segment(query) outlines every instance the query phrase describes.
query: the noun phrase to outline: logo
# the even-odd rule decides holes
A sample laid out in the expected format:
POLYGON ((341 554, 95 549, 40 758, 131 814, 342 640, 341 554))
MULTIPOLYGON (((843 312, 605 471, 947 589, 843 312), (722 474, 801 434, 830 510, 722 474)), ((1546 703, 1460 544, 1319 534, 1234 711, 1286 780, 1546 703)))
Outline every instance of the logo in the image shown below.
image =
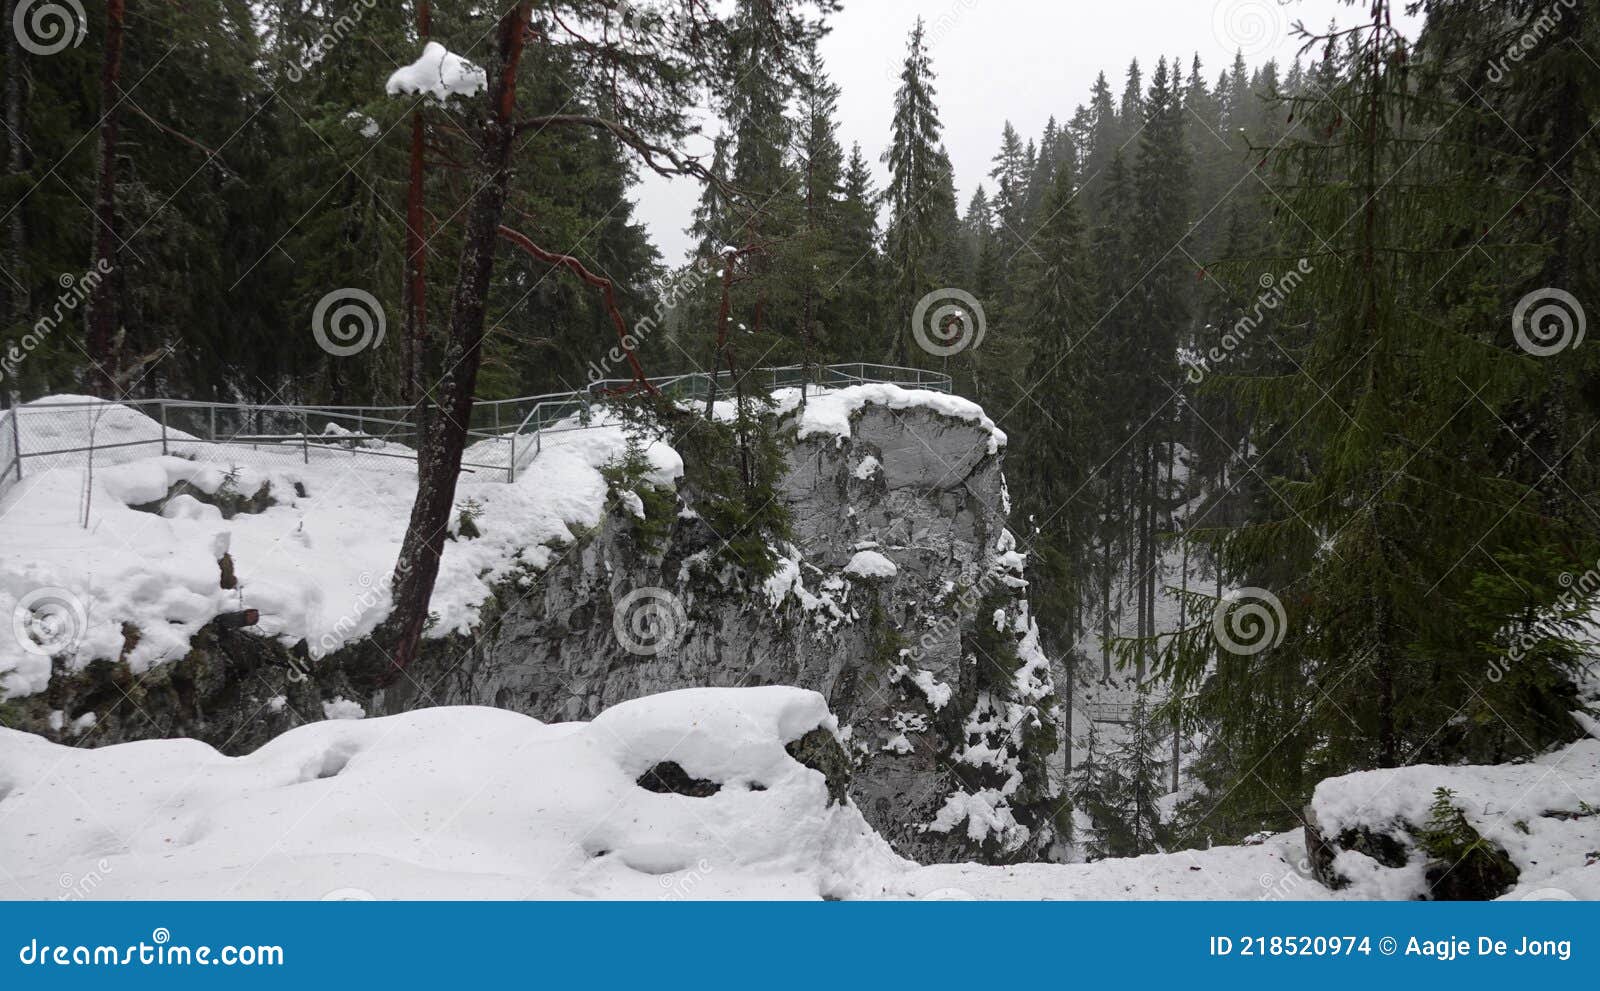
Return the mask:
POLYGON ((327 294, 317 303, 312 316, 312 328, 318 344, 324 351, 336 357, 351 356, 382 344, 386 329, 386 318, 382 306, 372 294, 360 289, 344 288, 327 294))
POLYGON ((636 656, 652 657, 675 648, 688 632, 688 617, 685 608, 676 596, 662 588, 648 587, 632 591, 620 601, 613 616, 613 631, 625 651, 636 656))
POLYGON ((1214 611, 1212 621, 1213 635, 1223 649, 1235 655, 1250 656, 1278 646, 1285 638, 1287 622, 1285 610, 1280 600, 1268 590, 1251 587, 1231 591, 1219 601, 1214 611))
POLYGON ((929 293, 918 302, 912 316, 912 329, 915 340, 925 352, 936 357, 948 357, 981 344, 986 332, 986 317, 983 307, 973 295, 960 289, 946 288, 929 293))

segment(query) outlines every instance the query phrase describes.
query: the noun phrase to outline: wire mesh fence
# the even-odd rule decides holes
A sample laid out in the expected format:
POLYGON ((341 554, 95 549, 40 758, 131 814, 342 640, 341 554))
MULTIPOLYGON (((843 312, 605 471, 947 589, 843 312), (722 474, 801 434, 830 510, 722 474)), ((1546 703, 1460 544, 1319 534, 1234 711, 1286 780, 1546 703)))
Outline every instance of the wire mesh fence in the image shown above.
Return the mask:
POLYGON ((18 449, 18 422, 13 410, 7 409, 0 412, 0 501, 4 498, 9 489, 21 480, 20 453, 18 449))
MULTIPOLYGON (((96 469, 158 454, 229 466, 266 468, 321 464, 392 471, 416 462, 420 439, 435 411, 423 406, 311 406, 222 403, 172 399, 39 401, 0 411, 0 499, 26 475, 56 469, 96 469)), ((620 383, 596 382, 584 391, 475 403, 470 414, 462 473, 510 482, 541 452, 544 435, 593 427, 603 420, 601 406, 620 383)), ((950 393, 951 379, 939 373, 869 364, 751 369, 737 380, 727 373, 685 375, 652 381, 666 397, 680 401, 702 401, 711 396, 733 396, 736 385, 774 390, 800 387, 834 388, 877 382, 950 393)))

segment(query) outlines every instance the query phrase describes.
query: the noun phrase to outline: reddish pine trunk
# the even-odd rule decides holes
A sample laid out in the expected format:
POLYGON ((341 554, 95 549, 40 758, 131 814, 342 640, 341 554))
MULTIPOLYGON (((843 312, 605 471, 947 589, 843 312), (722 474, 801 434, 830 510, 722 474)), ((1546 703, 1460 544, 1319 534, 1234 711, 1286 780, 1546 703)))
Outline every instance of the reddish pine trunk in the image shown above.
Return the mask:
POLYGON ((419 458, 426 458, 430 469, 422 476, 393 581, 395 609, 388 623, 395 648, 390 660, 396 670, 383 680, 390 680, 415 660, 450 521, 481 357, 487 296, 490 286, 498 233, 505 208, 515 133, 516 78, 528 28, 530 3, 523 0, 502 16, 497 29, 497 42, 489 69, 488 115, 484 127, 475 187, 450 314, 438 416, 432 421, 419 458))
MULTIPOLYGON (((107 25, 102 67, 102 120, 100 126, 100 171, 95 206, 96 233, 95 266, 108 273, 114 270, 117 253, 116 214, 116 159, 119 140, 117 108, 120 100, 119 88, 125 17, 125 0, 107 0, 107 25)), ((115 286, 121 280, 108 274, 96 285, 88 306, 88 353, 91 363, 86 375, 86 386, 92 394, 114 399, 117 356, 113 353, 117 319, 115 286)))
MULTIPOLYGON (((401 345, 402 367, 401 395, 405 403, 416 403, 422 392, 422 376, 427 348, 425 194, 425 126, 420 107, 412 113, 412 123, 406 215, 406 264, 402 290, 404 323, 401 345)), ((418 39, 425 45, 431 35, 431 12, 427 0, 417 0, 418 39)))

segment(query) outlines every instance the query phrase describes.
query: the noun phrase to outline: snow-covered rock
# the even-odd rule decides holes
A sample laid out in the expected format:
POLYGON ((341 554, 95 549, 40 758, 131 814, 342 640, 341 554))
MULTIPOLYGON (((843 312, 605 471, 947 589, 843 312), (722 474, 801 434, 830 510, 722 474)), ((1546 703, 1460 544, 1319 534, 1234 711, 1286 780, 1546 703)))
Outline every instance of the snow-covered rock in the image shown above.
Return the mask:
POLYGON ((1361 772, 1327 780, 1318 784, 1309 807, 1308 841, 1321 877, 1337 885, 1347 885, 1357 897, 1406 899, 1436 897, 1443 870, 1429 878, 1430 857, 1417 840, 1429 826, 1438 789, 1448 789, 1450 803, 1485 841, 1504 852, 1516 869, 1515 885, 1501 895, 1509 901, 1556 892, 1582 900, 1600 900, 1600 739, 1590 737, 1522 764, 1450 767, 1427 765, 1361 772))
POLYGON ((6 851, 0 893, 10 898, 55 898, 60 876, 103 862, 94 898, 232 898, 317 899, 342 892, 378 898, 598 898, 661 899, 858 897, 912 866, 894 855, 853 806, 834 801, 826 774, 790 756, 797 740, 837 729, 821 696, 797 688, 695 689, 624 703, 586 724, 546 725, 514 712, 472 708, 434 708, 379 719, 320 722, 286 733, 247 757, 228 758, 192 740, 163 740, 81 750, 0 728, 0 778, 7 812, 0 816, 0 850, 6 851), (706 798, 647 790, 638 781, 667 761, 720 787, 706 798), (83 815, 82 795, 94 795, 94 816, 83 815))

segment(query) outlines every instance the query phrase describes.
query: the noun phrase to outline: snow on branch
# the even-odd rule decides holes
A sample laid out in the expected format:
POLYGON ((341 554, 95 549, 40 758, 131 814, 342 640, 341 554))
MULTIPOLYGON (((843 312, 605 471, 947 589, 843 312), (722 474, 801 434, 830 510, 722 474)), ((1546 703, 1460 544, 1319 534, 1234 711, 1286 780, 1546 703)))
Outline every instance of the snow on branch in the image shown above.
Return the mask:
POLYGON ((484 71, 436 42, 428 42, 418 60, 411 64, 396 70, 389 78, 385 88, 388 96, 429 94, 442 102, 452 96, 473 96, 483 91, 487 85, 487 77, 484 71))

